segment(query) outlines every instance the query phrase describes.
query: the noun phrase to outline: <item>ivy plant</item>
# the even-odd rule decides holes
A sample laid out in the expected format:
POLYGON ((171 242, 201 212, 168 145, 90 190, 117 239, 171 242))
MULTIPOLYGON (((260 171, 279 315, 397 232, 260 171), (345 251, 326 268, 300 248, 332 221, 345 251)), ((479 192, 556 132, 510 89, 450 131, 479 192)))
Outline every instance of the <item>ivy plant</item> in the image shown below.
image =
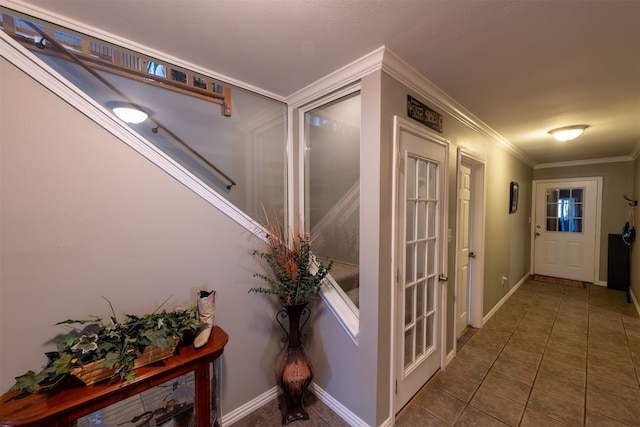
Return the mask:
POLYGON ((153 346, 163 349, 171 347, 175 336, 182 340, 185 335, 195 334, 202 324, 196 317, 196 306, 170 311, 162 310, 141 316, 125 314, 122 322, 118 322, 110 302, 112 314, 108 322, 99 317, 93 317, 88 320, 65 320, 55 324, 70 328, 69 332, 60 336, 57 341, 58 351, 44 353, 49 360, 47 365, 39 372, 30 371, 16 378, 16 382, 10 391, 21 391, 13 399, 25 397, 43 388, 50 389, 66 377, 75 368, 82 367, 88 363, 99 362, 99 367, 113 369, 112 377, 118 377, 129 381, 135 378, 134 364, 136 357, 142 353, 147 346, 153 346))

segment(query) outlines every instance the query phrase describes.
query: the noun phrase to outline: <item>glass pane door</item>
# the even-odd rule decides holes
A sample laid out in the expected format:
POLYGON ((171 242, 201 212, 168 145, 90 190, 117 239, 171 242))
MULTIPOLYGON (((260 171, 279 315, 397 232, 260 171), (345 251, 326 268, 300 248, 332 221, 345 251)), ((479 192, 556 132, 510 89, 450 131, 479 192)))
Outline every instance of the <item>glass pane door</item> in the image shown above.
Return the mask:
POLYGON ((407 161, 405 201, 406 205, 405 216, 406 232, 405 251, 404 299, 404 350, 403 365, 406 373, 435 349, 435 323, 436 308, 435 301, 437 280, 435 267, 436 261, 438 211, 437 207, 438 197, 438 165, 427 160, 409 156, 407 161))

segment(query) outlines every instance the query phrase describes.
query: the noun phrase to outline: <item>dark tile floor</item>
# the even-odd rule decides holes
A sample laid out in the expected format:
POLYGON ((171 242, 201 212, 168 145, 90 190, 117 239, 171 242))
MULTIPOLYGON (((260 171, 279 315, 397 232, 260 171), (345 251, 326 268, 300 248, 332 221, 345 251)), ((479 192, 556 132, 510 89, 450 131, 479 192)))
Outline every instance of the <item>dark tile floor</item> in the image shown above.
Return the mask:
MULTIPOLYGON (((289 425, 295 427, 347 427, 350 425, 344 421, 314 395, 307 391, 304 398, 305 408, 310 416, 310 420, 301 420, 290 423, 289 425)), ((278 427, 282 426, 282 416, 283 412, 281 408, 284 404, 282 396, 278 399, 275 399, 250 414, 232 425, 231 427, 278 427)))
MULTIPOLYGON (((640 319, 633 305, 627 303, 625 293, 598 286, 589 286, 585 289, 537 282, 529 280, 520 287, 480 330, 470 329, 458 340, 458 353, 444 371, 438 372, 400 413, 396 419, 397 427, 436 426, 590 426, 640 426, 640 319)), ((294 422, 294 426, 338 427, 348 425, 314 396, 307 392, 307 406, 311 420, 294 422)), ((281 413, 275 400, 236 423, 232 427, 273 427, 281 425, 281 413)))

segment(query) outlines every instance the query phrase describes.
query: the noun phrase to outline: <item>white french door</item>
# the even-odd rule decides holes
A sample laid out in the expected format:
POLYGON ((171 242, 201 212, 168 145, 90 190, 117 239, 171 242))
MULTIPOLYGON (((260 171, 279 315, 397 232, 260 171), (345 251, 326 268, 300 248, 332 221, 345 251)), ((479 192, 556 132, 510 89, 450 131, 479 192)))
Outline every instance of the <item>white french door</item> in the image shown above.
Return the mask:
POLYGON ((396 306, 396 345, 395 362, 396 392, 394 408, 398 412, 441 366, 442 354, 442 305, 443 291, 442 287, 443 235, 445 200, 445 175, 447 164, 448 147, 418 127, 397 119, 396 130, 397 145, 399 149, 399 163, 397 201, 398 212, 396 257, 397 261, 396 306))
POLYGON ((586 178, 580 179, 545 181, 534 181, 534 234, 533 238, 534 254, 533 273, 542 275, 591 282, 597 281, 597 267, 599 263, 599 223, 601 178, 586 178))

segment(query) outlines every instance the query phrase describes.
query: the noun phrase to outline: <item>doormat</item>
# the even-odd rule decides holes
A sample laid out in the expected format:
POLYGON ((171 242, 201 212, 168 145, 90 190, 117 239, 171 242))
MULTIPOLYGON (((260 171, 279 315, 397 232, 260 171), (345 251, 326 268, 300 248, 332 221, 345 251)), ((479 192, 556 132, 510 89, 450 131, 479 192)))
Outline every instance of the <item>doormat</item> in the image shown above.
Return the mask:
POLYGON ((558 278, 553 277, 534 274, 530 278, 535 281, 554 284, 583 288, 586 288, 586 283, 584 282, 575 280, 558 278))

